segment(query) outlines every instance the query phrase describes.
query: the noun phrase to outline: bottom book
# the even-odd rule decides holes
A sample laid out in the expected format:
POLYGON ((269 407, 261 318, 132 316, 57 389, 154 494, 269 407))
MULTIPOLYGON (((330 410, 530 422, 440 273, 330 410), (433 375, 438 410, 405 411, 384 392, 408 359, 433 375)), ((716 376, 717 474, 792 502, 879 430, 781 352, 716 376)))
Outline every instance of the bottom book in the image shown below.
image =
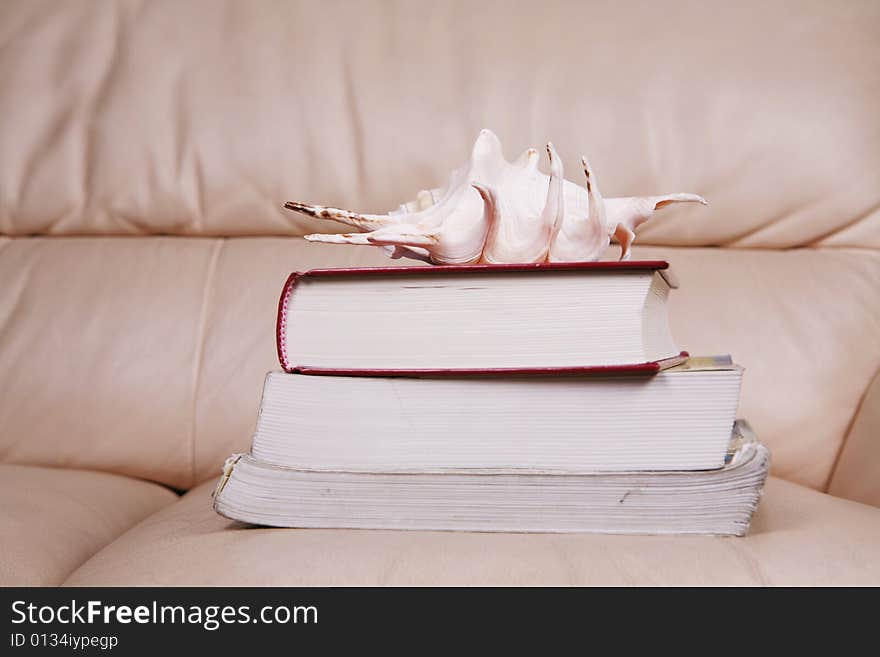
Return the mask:
POLYGON ((769 451, 760 444, 745 421, 736 421, 724 468, 698 471, 645 471, 620 473, 570 474, 449 472, 437 473, 397 473, 300 470, 264 463, 247 454, 230 457, 214 495, 214 510, 228 518, 252 524, 282 527, 484 531, 493 532, 581 532, 639 534, 692 534, 745 535, 758 503, 769 468, 769 451))

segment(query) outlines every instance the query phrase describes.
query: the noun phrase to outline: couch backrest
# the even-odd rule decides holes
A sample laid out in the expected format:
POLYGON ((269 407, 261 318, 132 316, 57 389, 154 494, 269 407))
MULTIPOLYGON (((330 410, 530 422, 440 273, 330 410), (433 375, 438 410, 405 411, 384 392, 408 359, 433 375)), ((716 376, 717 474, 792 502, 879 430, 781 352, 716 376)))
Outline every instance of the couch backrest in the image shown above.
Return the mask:
POLYGON ((0 114, 0 230, 9 235, 61 234, 298 235, 314 230, 313 222, 280 209, 279 201, 290 198, 373 211, 389 210, 427 186, 437 186, 466 156, 479 128, 492 127, 505 143, 509 156, 552 139, 564 159, 569 180, 580 181, 579 155, 589 155, 604 192, 611 197, 694 189, 711 199, 711 213, 687 207, 643 230, 640 244, 790 248, 795 246, 880 247, 880 55, 877 2, 545 2, 528 4, 503 2, 243 2, 214 0, 130 2, 46 2, 25 0, 3 2, 0 114))
MULTIPOLYGON (((441 182, 465 158, 480 127, 493 128, 510 156, 553 139, 570 180, 580 180, 579 155, 588 154, 606 196, 693 190, 709 198, 709 209, 681 207, 641 229, 637 244, 726 249, 693 251, 673 321, 683 345, 728 350, 749 367, 743 407, 767 432, 779 473, 821 489, 826 487, 864 390, 880 363, 880 5, 875 2, 541 2, 223 2, 219 0, 128 2, 8 0, 0 5, 0 413, 0 460, 106 469, 187 487, 215 473, 220 454, 246 447, 263 372, 275 366, 271 312, 284 275, 291 269, 333 264, 378 264, 383 257, 264 238, 302 235, 319 227, 311 220, 280 210, 288 198, 382 212, 441 182), (216 238, 252 236, 257 239, 179 239, 162 235, 216 238), (726 320, 698 319, 702 308, 726 320), (730 288, 739 266, 751 269, 730 288)), ((843 459, 858 462, 862 451, 843 451, 843 459)))

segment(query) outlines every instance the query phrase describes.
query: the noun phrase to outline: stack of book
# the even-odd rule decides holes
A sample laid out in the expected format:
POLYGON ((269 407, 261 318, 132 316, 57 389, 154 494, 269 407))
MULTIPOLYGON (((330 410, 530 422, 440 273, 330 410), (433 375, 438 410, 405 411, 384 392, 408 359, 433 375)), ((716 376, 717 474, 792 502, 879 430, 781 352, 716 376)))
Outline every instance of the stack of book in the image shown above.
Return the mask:
POLYGON ((269 526, 536 532, 559 532, 744 534, 759 500, 769 463, 768 451, 736 416, 743 370, 727 357, 691 358, 673 342, 667 318, 667 296, 677 285, 665 261, 640 262, 319 270, 291 275, 282 291, 277 320, 277 349, 284 371, 267 374, 251 453, 229 457, 213 500, 217 512, 231 519, 269 526))

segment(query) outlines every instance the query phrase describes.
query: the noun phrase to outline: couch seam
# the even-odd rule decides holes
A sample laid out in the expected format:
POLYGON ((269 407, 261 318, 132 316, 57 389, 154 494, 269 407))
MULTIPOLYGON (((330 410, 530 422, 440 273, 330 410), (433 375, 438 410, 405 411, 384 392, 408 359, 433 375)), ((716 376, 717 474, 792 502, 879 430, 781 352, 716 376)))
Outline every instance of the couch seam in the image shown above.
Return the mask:
POLYGON ((869 392, 877 379, 880 378, 880 367, 877 367, 873 375, 869 378, 864 390, 861 395, 839 446, 831 467, 830 471, 822 492, 829 494, 830 487, 835 478, 839 465, 853 429, 854 428, 861 413, 869 392))
POLYGON ((807 245, 821 245, 822 242, 833 238, 839 234, 852 228, 860 224, 865 223, 880 211, 880 201, 871 206, 864 212, 852 218, 841 225, 819 236, 807 245))
POLYGON ((355 86, 355 80, 352 69, 349 53, 342 52, 343 90, 351 120, 352 137, 354 142, 354 159, 356 167, 357 180, 356 184, 359 195, 367 181, 367 173, 366 152, 364 146, 364 127, 355 86))
POLYGON ((760 234, 775 225, 786 221, 793 215, 807 207, 815 203, 815 200, 806 200, 799 199, 793 208, 787 208, 777 213, 764 222, 750 228, 744 230, 724 239, 721 243, 723 245, 734 245, 755 236, 760 234))
MULTIPOLYGON (((97 166, 95 157, 98 128, 94 119, 109 97, 113 81, 119 72, 121 51, 124 43, 123 33, 125 29, 122 14, 125 10, 115 5, 113 13, 113 38, 112 49, 108 56, 101 76, 83 113, 87 118, 83 125, 82 167, 80 179, 81 191, 81 208, 90 208, 94 199, 93 183, 97 166)), ((59 222, 64 222, 64 215, 52 221, 47 232, 51 232, 59 222)))
POLYGON ((186 486, 191 487, 195 484, 196 476, 196 452, 198 391, 200 387, 206 328, 210 304, 219 257, 225 242, 225 238, 215 239, 205 277, 205 282, 198 324, 196 330, 196 347, 194 358, 192 376, 192 390, 190 432, 190 475, 186 486))

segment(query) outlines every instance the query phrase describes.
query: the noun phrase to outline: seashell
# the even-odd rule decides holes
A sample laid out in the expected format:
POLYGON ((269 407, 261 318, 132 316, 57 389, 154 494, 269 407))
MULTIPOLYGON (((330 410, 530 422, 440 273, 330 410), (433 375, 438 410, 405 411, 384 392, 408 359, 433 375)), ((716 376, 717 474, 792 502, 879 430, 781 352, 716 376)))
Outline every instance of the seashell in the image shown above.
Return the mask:
POLYGON ((567 262, 592 261, 600 259, 613 237, 621 246, 621 259, 628 259, 637 227, 649 219, 655 211, 674 203, 697 202, 706 205, 706 200, 695 194, 681 193, 644 197, 603 198, 594 175, 586 158, 581 159, 586 180, 583 186, 565 180, 562 162, 551 143, 546 144, 551 171, 548 176, 538 169, 539 152, 531 147, 512 163, 505 159, 500 141, 491 130, 482 130, 475 143, 469 161, 452 172, 445 187, 421 191, 415 199, 386 214, 376 215, 290 201, 284 207, 317 218, 338 221, 362 231, 340 234, 311 234, 304 237, 310 241, 383 247, 391 258, 407 257, 436 264, 567 262))

